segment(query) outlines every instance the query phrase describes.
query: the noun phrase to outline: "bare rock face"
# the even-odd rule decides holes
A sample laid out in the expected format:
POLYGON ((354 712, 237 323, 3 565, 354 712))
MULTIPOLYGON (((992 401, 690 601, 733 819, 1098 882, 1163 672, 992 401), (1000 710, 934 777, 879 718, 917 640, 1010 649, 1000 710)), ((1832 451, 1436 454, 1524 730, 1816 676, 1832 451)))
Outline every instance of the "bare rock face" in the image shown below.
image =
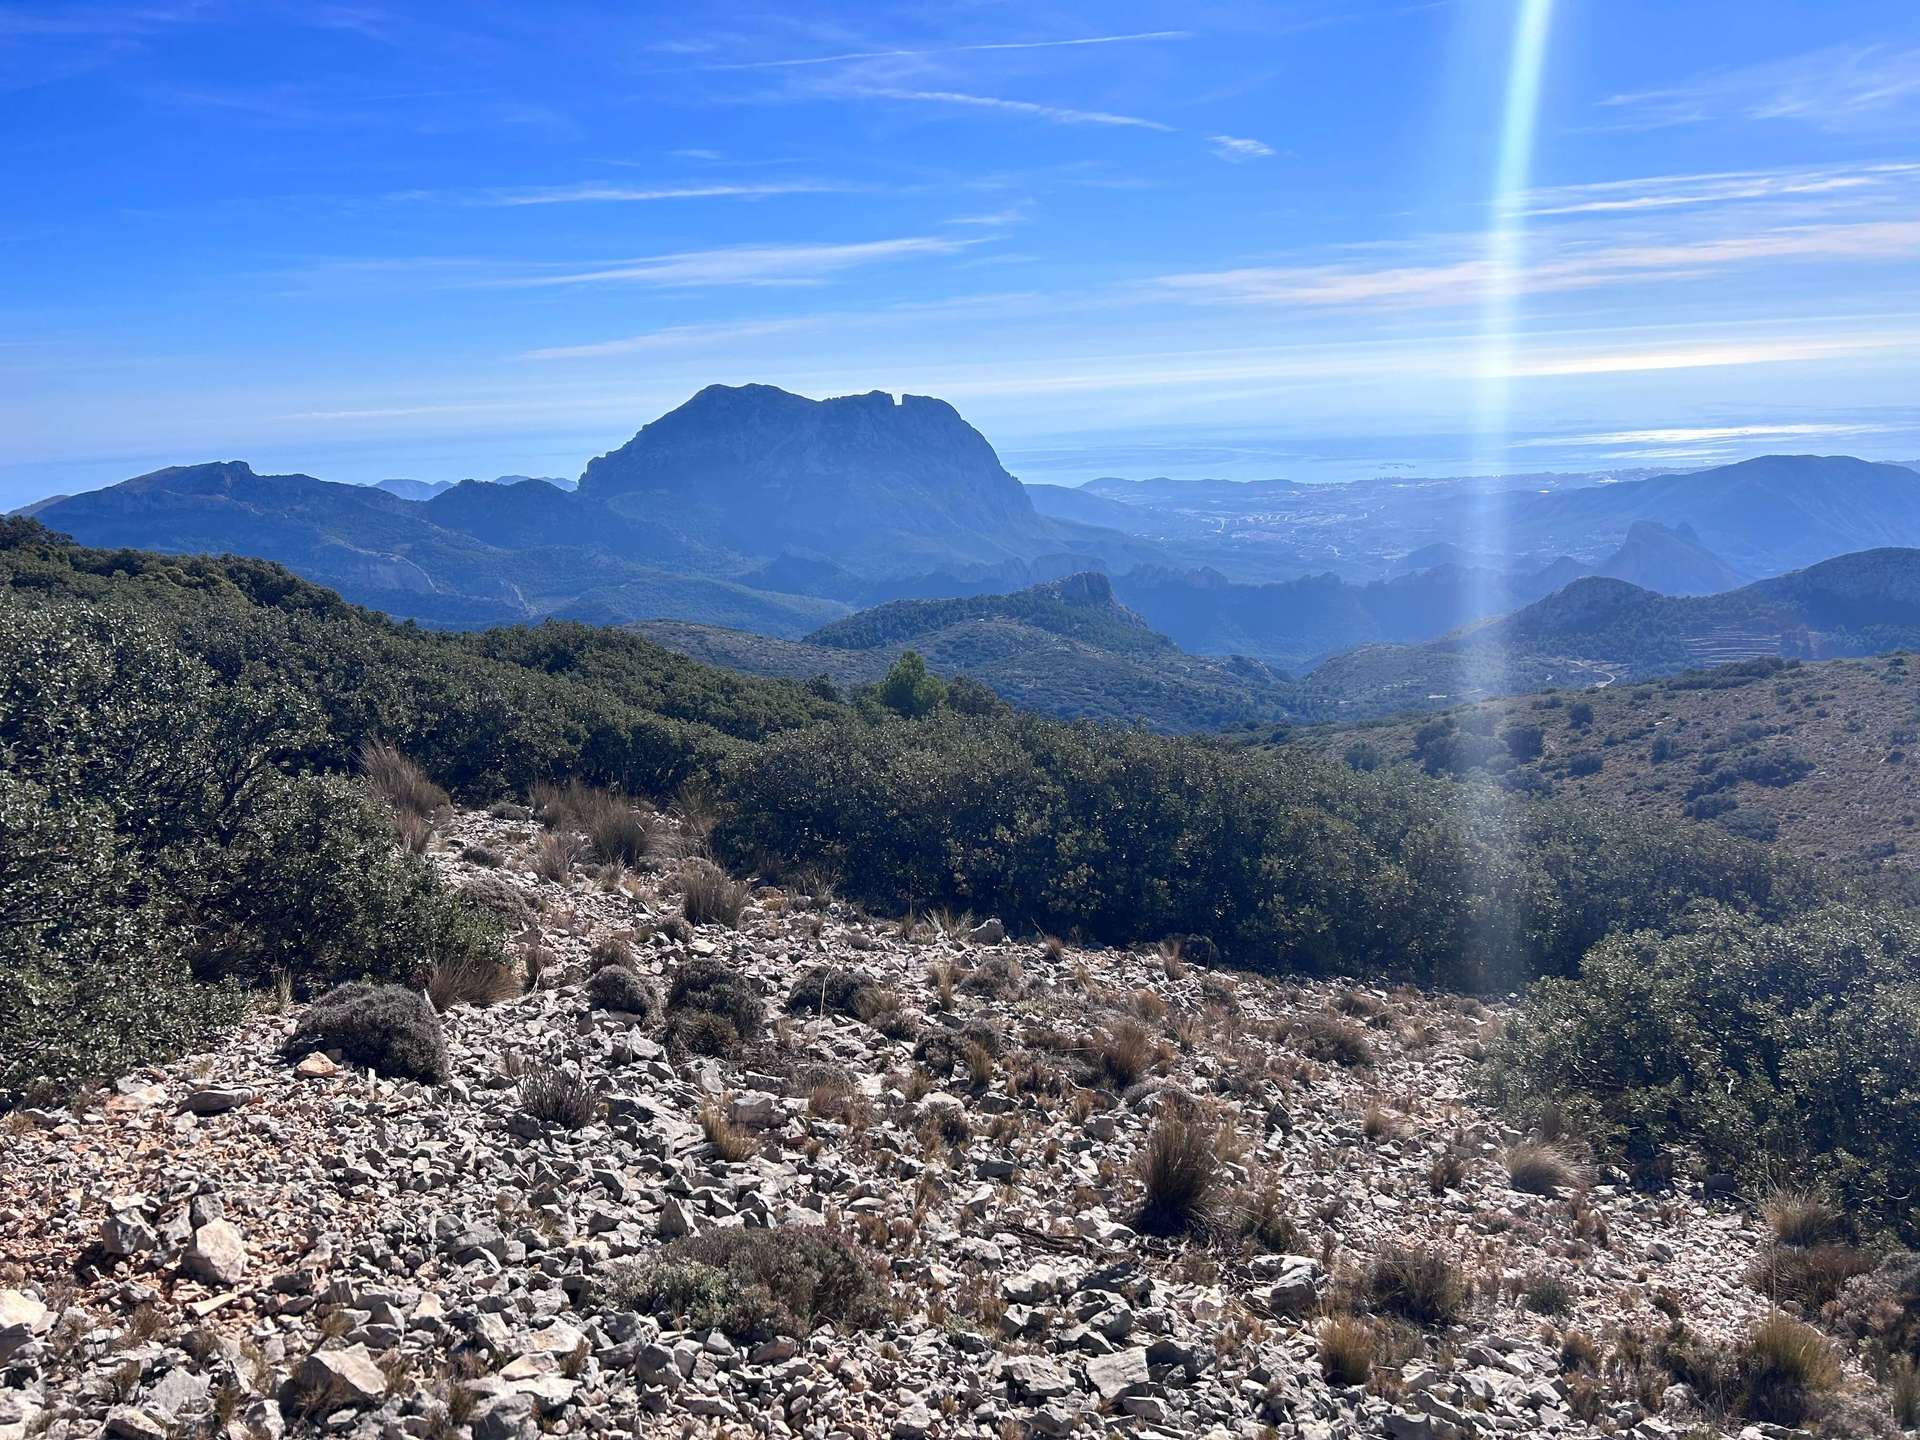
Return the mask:
POLYGON ((314 1352, 302 1361, 291 1382, 292 1396, 309 1408, 363 1408, 378 1404, 387 1394, 387 1380, 362 1343, 340 1349, 314 1352))
POLYGON ((238 1229, 225 1219, 214 1219, 195 1230, 183 1259, 184 1269, 192 1276, 222 1288, 239 1284, 246 1274, 248 1258, 245 1244, 238 1229))

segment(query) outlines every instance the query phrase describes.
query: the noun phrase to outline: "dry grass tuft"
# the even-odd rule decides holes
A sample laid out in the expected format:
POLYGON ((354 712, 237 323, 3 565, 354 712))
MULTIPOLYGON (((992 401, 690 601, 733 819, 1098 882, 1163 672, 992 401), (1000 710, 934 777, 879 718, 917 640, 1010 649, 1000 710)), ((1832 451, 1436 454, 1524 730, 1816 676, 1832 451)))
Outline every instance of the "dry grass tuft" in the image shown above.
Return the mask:
POLYGON ((503 1002, 519 994, 522 987, 517 967, 502 955, 479 956, 462 954, 432 965, 428 981, 428 995, 437 1011, 444 1013, 454 1005, 464 1003, 484 1007, 503 1002))
POLYGON ((1836 1237, 1840 1232, 1843 1217, 1837 1209, 1820 1198, 1804 1190, 1778 1190, 1762 1204, 1761 1213, 1778 1244, 1807 1248, 1836 1237))
POLYGON ((445 814, 451 805, 447 792, 429 779, 418 765, 385 742, 370 738, 362 743, 359 755, 360 770, 370 792, 386 804, 396 817, 408 817, 427 822, 429 833, 433 823, 445 814))
POLYGON ((1178 1112, 1165 1115, 1150 1133, 1134 1162, 1145 1193, 1134 1227, 1146 1234, 1176 1236, 1205 1233, 1213 1224, 1220 1169, 1215 1150, 1215 1132, 1196 1117, 1178 1112))
POLYGON ((1330 1384, 1347 1387, 1365 1385, 1371 1377, 1377 1340, 1373 1327, 1363 1320, 1350 1316, 1336 1316, 1324 1321, 1318 1333, 1318 1354, 1322 1373, 1330 1384))
POLYGON ((1813 1328, 1777 1312, 1756 1324, 1738 1348, 1738 1361, 1743 1387, 1743 1411, 1752 1418, 1788 1426, 1799 1426, 1814 1413, 1822 1396, 1838 1388, 1844 1373, 1838 1354, 1826 1338, 1813 1328))
POLYGON ((1507 1148, 1503 1157, 1508 1170, 1510 1183, 1513 1189, 1539 1195, 1551 1195, 1560 1190, 1585 1188, 1589 1180, 1585 1168, 1570 1158, 1555 1144, 1545 1141, 1522 1141, 1507 1148))
POLYGON ((730 878, 716 865, 704 859, 696 859, 688 862, 680 871, 676 883, 681 900, 683 918, 691 925, 717 924, 730 929, 737 927, 749 897, 748 886, 730 878))
POLYGON ((1116 1087, 1123 1089, 1136 1083, 1146 1074, 1156 1059, 1156 1047, 1152 1035, 1140 1022, 1130 1017, 1123 1017, 1109 1026, 1095 1032, 1093 1043, 1094 1058, 1103 1077, 1116 1087))
POLYGON ((1365 1298, 1374 1309, 1426 1326, 1451 1325, 1465 1312, 1469 1295, 1467 1282, 1457 1266, 1441 1252, 1424 1246, 1394 1246, 1381 1251, 1365 1274, 1365 1298))
POLYGON ((542 835, 536 844, 532 862, 532 870, 541 879, 560 884, 567 884, 580 851, 578 837, 565 833, 555 832, 542 835))
POLYGON ((579 1072, 549 1064, 527 1068, 519 1082, 521 1109, 535 1119, 570 1131, 583 1128, 595 1119, 600 1109, 599 1096, 579 1072))
POLYGON ((1364 1031, 1358 1026, 1331 1013, 1323 1013, 1306 1017, 1297 1023, 1294 1032, 1295 1044, 1311 1059, 1358 1069, 1371 1068, 1375 1062, 1373 1048, 1364 1031))
POLYGON ((732 1163, 742 1162, 757 1154, 761 1147, 756 1137, 732 1122, 724 1106, 716 1102, 708 1102, 699 1113, 699 1121, 704 1135, 718 1157, 732 1163))

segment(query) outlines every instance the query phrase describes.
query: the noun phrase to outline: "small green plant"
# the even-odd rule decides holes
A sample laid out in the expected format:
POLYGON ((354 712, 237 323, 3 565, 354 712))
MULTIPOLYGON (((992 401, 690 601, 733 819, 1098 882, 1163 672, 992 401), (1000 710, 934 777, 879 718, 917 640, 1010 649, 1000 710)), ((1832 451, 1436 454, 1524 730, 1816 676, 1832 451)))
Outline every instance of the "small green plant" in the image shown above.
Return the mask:
POLYGON ((914 650, 905 650, 893 664, 879 686, 879 697, 882 704, 897 714, 910 718, 917 718, 931 713, 945 701, 948 692, 945 683, 929 672, 923 658, 914 650))

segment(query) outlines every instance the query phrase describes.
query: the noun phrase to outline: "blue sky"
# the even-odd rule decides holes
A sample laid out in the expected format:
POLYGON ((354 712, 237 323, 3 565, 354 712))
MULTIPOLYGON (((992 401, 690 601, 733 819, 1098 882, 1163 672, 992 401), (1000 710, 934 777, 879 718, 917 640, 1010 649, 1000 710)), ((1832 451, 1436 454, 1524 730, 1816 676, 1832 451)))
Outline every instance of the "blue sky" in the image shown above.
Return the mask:
POLYGON ((157 465, 227 457, 339 479, 571 473, 707 382, 762 380, 817 395, 881 388, 949 397, 1028 479, 1076 480, 1103 473, 1343 478, 1393 467, 1429 473, 1682 464, 1779 449, 1920 458, 1920 12, 1907 0, 1757 4, 1694 0, 1439 0, 1435 3, 1024 3, 593 5, 8 0, 0 6, 0 167, 11 181, 0 229, 0 505, 112 481, 157 465), (1514 102, 1515 38, 1527 3, 1545 22, 1536 106, 1514 102))

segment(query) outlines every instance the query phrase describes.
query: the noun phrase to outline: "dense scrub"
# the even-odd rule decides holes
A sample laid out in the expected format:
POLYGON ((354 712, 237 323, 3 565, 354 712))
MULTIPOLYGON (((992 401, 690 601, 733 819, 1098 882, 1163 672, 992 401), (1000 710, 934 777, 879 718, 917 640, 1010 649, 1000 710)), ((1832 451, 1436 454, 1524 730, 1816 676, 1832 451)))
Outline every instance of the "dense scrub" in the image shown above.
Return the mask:
MULTIPOLYGON (((496 963, 498 910, 445 894, 348 775, 387 742, 424 768, 406 787, 488 800, 571 779, 656 798, 695 779, 720 802, 715 847, 738 870, 820 870, 849 898, 892 909, 941 905, 1108 943, 1200 936, 1231 963, 1275 970, 1352 973, 1499 991, 1548 975, 1501 1051, 1498 1095, 1520 1115, 1552 1098, 1587 1116, 1599 1144, 1625 1152, 1694 1137, 1730 1162, 1761 1153, 1813 1170, 1859 1208, 1887 1217, 1911 1184, 1920 1142, 1900 1099, 1916 1090, 1914 946, 1907 922, 1808 907, 1817 887, 1807 873, 1716 827, 1641 818, 1382 764, 1054 722, 963 701, 965 686, 904 685, 838 702, 827 689, 724 675, 623 634, 568 625, 446 636, 381 619, 261 562, 86 551, 13 520, 0 531, 0 1089, 107 1074, 196 1043, 237 1014, 244 989, 286 972, 303 991, 360 978, 410 982, 496 963)), ((761 1000, 689 971, 666 1004, 675 1045, 712 1054, 752 1042, 761 1000)), ((1560 727, 1532 718, 1487 732, 1491 749, 1521 767, 1561 744, 1560 727)), ((632 814, 600 841, 611 854, 636 842, 632 814)), ((729 918, 690 894, 690 920, 729 918)), ((1600 729, 1598 702, 1564 725, 1600 729)))
POLYGON ((114 1072, 198 1042, 237 1013, 240 989, 286 973, 300 989, 358 975, 405 979, 414 968, 498 951, 498 924, 442 891, 423 862, 396 852, 388 822, 342 777, 292 773, 288 764, 314 734, 315 717, 300 693, 265 674, 228 686, 151 621, 116 609, 58 602, 44 606, 0 608, 0 957, 0 1092, 114 1072))
POLYGON ((1500 798, 1400 770, 1367 774, 1293 753, 1256 753, 1126 731, 1025 718, 940 714, 913 724, 846 725, 768 741, 726 767, 720 845, 743 865, 768 857, 828 865, 849 894, 889 907, 948 904, 1115 943, 1182 933, 1208 936, 1238 964, 1274 969, 1385 974, 1476 989, 1505 988, 1539 974, 1571 974, 1588 945, 1612 930, 1663 926, 1689 901, 1704 896, 1770 914, 1787 906, 1802 886, 1754 847, 1714 834, 1596 820, 1565 807, 1500 798))
POLYGON ((1910 1245, 1920 1237, 1920 1026, 1920 921, 1833 905, 1773 925, 1717 907, 1703 908, 1668 935, 1645 931, 1608 937, 1588 953, 1577 978, 1541 982, 1507 1026, 1494 1054, 1489 1083, 1494 1098, 1520 1114, 1559 1112, 1608 1151, 1645 1164, 1672 1141, 1689 1140, 1760 1189, 1787 1177, 1816 1184, 1856 1216, 1902 1232, 1910 1245))

